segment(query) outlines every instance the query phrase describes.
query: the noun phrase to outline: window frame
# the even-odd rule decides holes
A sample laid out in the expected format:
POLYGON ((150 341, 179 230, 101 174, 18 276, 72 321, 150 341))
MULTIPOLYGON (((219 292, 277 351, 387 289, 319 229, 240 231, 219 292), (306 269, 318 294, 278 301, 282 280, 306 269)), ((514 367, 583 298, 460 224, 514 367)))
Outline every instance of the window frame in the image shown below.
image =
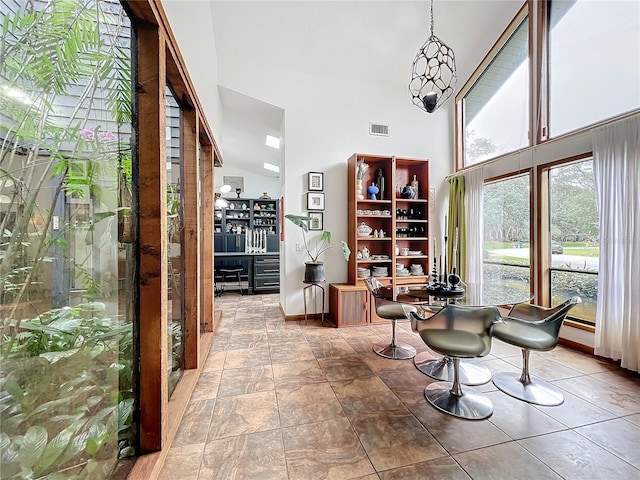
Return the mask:
MULTIPOLYGON (((538 281, 536 285, 536 295, 541 305, 550 306, 552 297, 551 284, 552 271, 565 271, 561 269, 553 269, 551 263, 550 245, 551 233, 550 175, 550 171, 554 168, 593 158, 593 151, 560 159, 537 166, 536 171, 538 187, 536 191, 539 228, 536 237, 536 256, 538 260, 538 281)), ((591 324, 584 320, 574 317, 570 313, 564 323, 586 331, 595 332, 595 323, 591 324)), ((583 274, 600 275, 598 273, 579 271, 578 273, 583 274)))
MULTIPOLYGON (((464 161, 465 125, 464 99, 492 62, 498 55, 517 29, 525 19, 529 18, 528 47, 528 67, 530 88, 529 109, 529 119, 528 148, 532 145, 530 129, 533 124, 533 103, 531 99, 531 93, 534 89, 536 84, 533 80, 535 74, 532 59, 532 37, 534 29, 531 12, 531 0, 527 0, 506 28, 464 85, 455 96, 455 115, 455 170, 459 171, 481 165, 494 160, 493 158, 465 166, 464 161)), ((495 158, 512 153, 507 152, 499 155, 495 158)))
MULTIPOLYGON (((529 253, 529 284, 530 292, 535 293, 534 265, 535 257, 533 241, 534 239, 534 196, 533 169, 526 168, 485 179, 483 183, 483 188, 488 184, 508 180, 520 176, 527 176, 529 183, 529 235, 531 247, 529 253)), ((510 266, 514 266, 518 268, 525 268, 525 266, 506 263, 492 262, 488 262, 483 259, 483 270, 486 263, 510 266)), ((483 207, 483 215, 486 214, 483 207)))

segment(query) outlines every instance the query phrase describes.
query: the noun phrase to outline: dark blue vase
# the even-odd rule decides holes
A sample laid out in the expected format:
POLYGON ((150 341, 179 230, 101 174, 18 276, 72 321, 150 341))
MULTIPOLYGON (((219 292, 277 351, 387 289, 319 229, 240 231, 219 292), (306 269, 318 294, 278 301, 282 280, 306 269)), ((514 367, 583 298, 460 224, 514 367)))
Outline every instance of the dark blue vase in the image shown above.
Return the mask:
POLYGON ((376 196, 379 192, 379 188, 373 183, 367 188, 367 192, 369 195, 369 199, 372 200, 377 200, 376 196))

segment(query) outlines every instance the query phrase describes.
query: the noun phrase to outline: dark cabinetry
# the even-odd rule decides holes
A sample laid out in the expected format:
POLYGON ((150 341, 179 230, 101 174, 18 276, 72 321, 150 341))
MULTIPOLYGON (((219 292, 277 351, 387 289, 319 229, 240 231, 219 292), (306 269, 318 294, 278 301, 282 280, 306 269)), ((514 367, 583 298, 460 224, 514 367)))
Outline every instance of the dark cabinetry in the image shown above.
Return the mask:
POLYGON ((279 290, 279 219, 278 204, 277 200, 235 198, 227 200, 228 204, 227 208, 216 208, 214 222, 214 241, 216 276, 216 281, 220 281, 219 267, 226 266, 242 265, 243 269, 241 276, 249 294, 253 293, 279 290))

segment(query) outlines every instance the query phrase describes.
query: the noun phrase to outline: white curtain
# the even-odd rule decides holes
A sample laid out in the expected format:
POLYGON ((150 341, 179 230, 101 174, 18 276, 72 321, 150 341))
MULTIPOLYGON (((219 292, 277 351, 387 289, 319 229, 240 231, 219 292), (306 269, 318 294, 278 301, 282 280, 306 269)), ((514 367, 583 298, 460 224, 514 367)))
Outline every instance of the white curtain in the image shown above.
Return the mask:
POLYGON ((479 167, 464 173, 465 181, 465 192, 464 196, 465 206, 466 240, 467 265, 466 276, 467 283, 478 285, 477 291, 482 293, 483 271, 483 254, 484 250, 483 243, 484 239, 483 230, 483 196, 484 176, 483 167, 479 167))
POLYGON ((599 211, 600 231, 600 250, 595 345, 595 354, 621 361, 621 367, 640 372, 640 115, 619 122, 593 130, 594 174, 596 197, 599 211))

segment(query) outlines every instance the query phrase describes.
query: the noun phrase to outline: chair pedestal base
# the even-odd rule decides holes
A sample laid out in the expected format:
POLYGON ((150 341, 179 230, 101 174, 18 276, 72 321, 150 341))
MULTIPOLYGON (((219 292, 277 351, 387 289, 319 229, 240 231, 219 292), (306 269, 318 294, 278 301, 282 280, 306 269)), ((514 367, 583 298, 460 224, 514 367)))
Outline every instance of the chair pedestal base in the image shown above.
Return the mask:
POLYGON ((375 344, 371 347, 375 353, 385 358, 399 360, 404 360, 413 358, 416 354, 415 348, 410 345, 406 344, 398 344, 394 346, 393 344, 375 344))
POLYGON ((521 380, 521 374, 504 372, 495 374, 492 379, 495 386, 503 392, 515 398, 532 404, 544 406, 556 406, 564 403, 564 396, 558 388, 549 383, 535 377, 533 377, 526 383, 521 380))
MULTIPOLYGON (((443 356, 437 356, 430 352, 426 351, 418 354, 414 357, 414 364, 418 370, 428 376, 437 380, 448 382, 453 382, 454 378, 454 372, 453 363, 450 358, 443 356)), ((461 361, 459 365, 459 383, 472 386, 482 385, 488 383, 491 379, 491 372, 487 367, 469 362, 465 361, 461 361)))
POLYGON ((416 349, 412 346, 408 344, 400 344, 397 340, 397 319, 391 319, 392 329, 392 339, 390 344, 375 344, 371 347, 375 353, 385 358, 397 360, 404 360, 413 358, 416 354, 416 349))
POLYGON ((480 393, 466 391, 461 395, 452 394, 453 384, 450 382, 435 382, 426 387, 424 393, 425 397, 429 403, 439 410, 455 417, 470 420, 482 420, 491 416, 493 412, 493 407, 489 399, 484 395, 480 393))

